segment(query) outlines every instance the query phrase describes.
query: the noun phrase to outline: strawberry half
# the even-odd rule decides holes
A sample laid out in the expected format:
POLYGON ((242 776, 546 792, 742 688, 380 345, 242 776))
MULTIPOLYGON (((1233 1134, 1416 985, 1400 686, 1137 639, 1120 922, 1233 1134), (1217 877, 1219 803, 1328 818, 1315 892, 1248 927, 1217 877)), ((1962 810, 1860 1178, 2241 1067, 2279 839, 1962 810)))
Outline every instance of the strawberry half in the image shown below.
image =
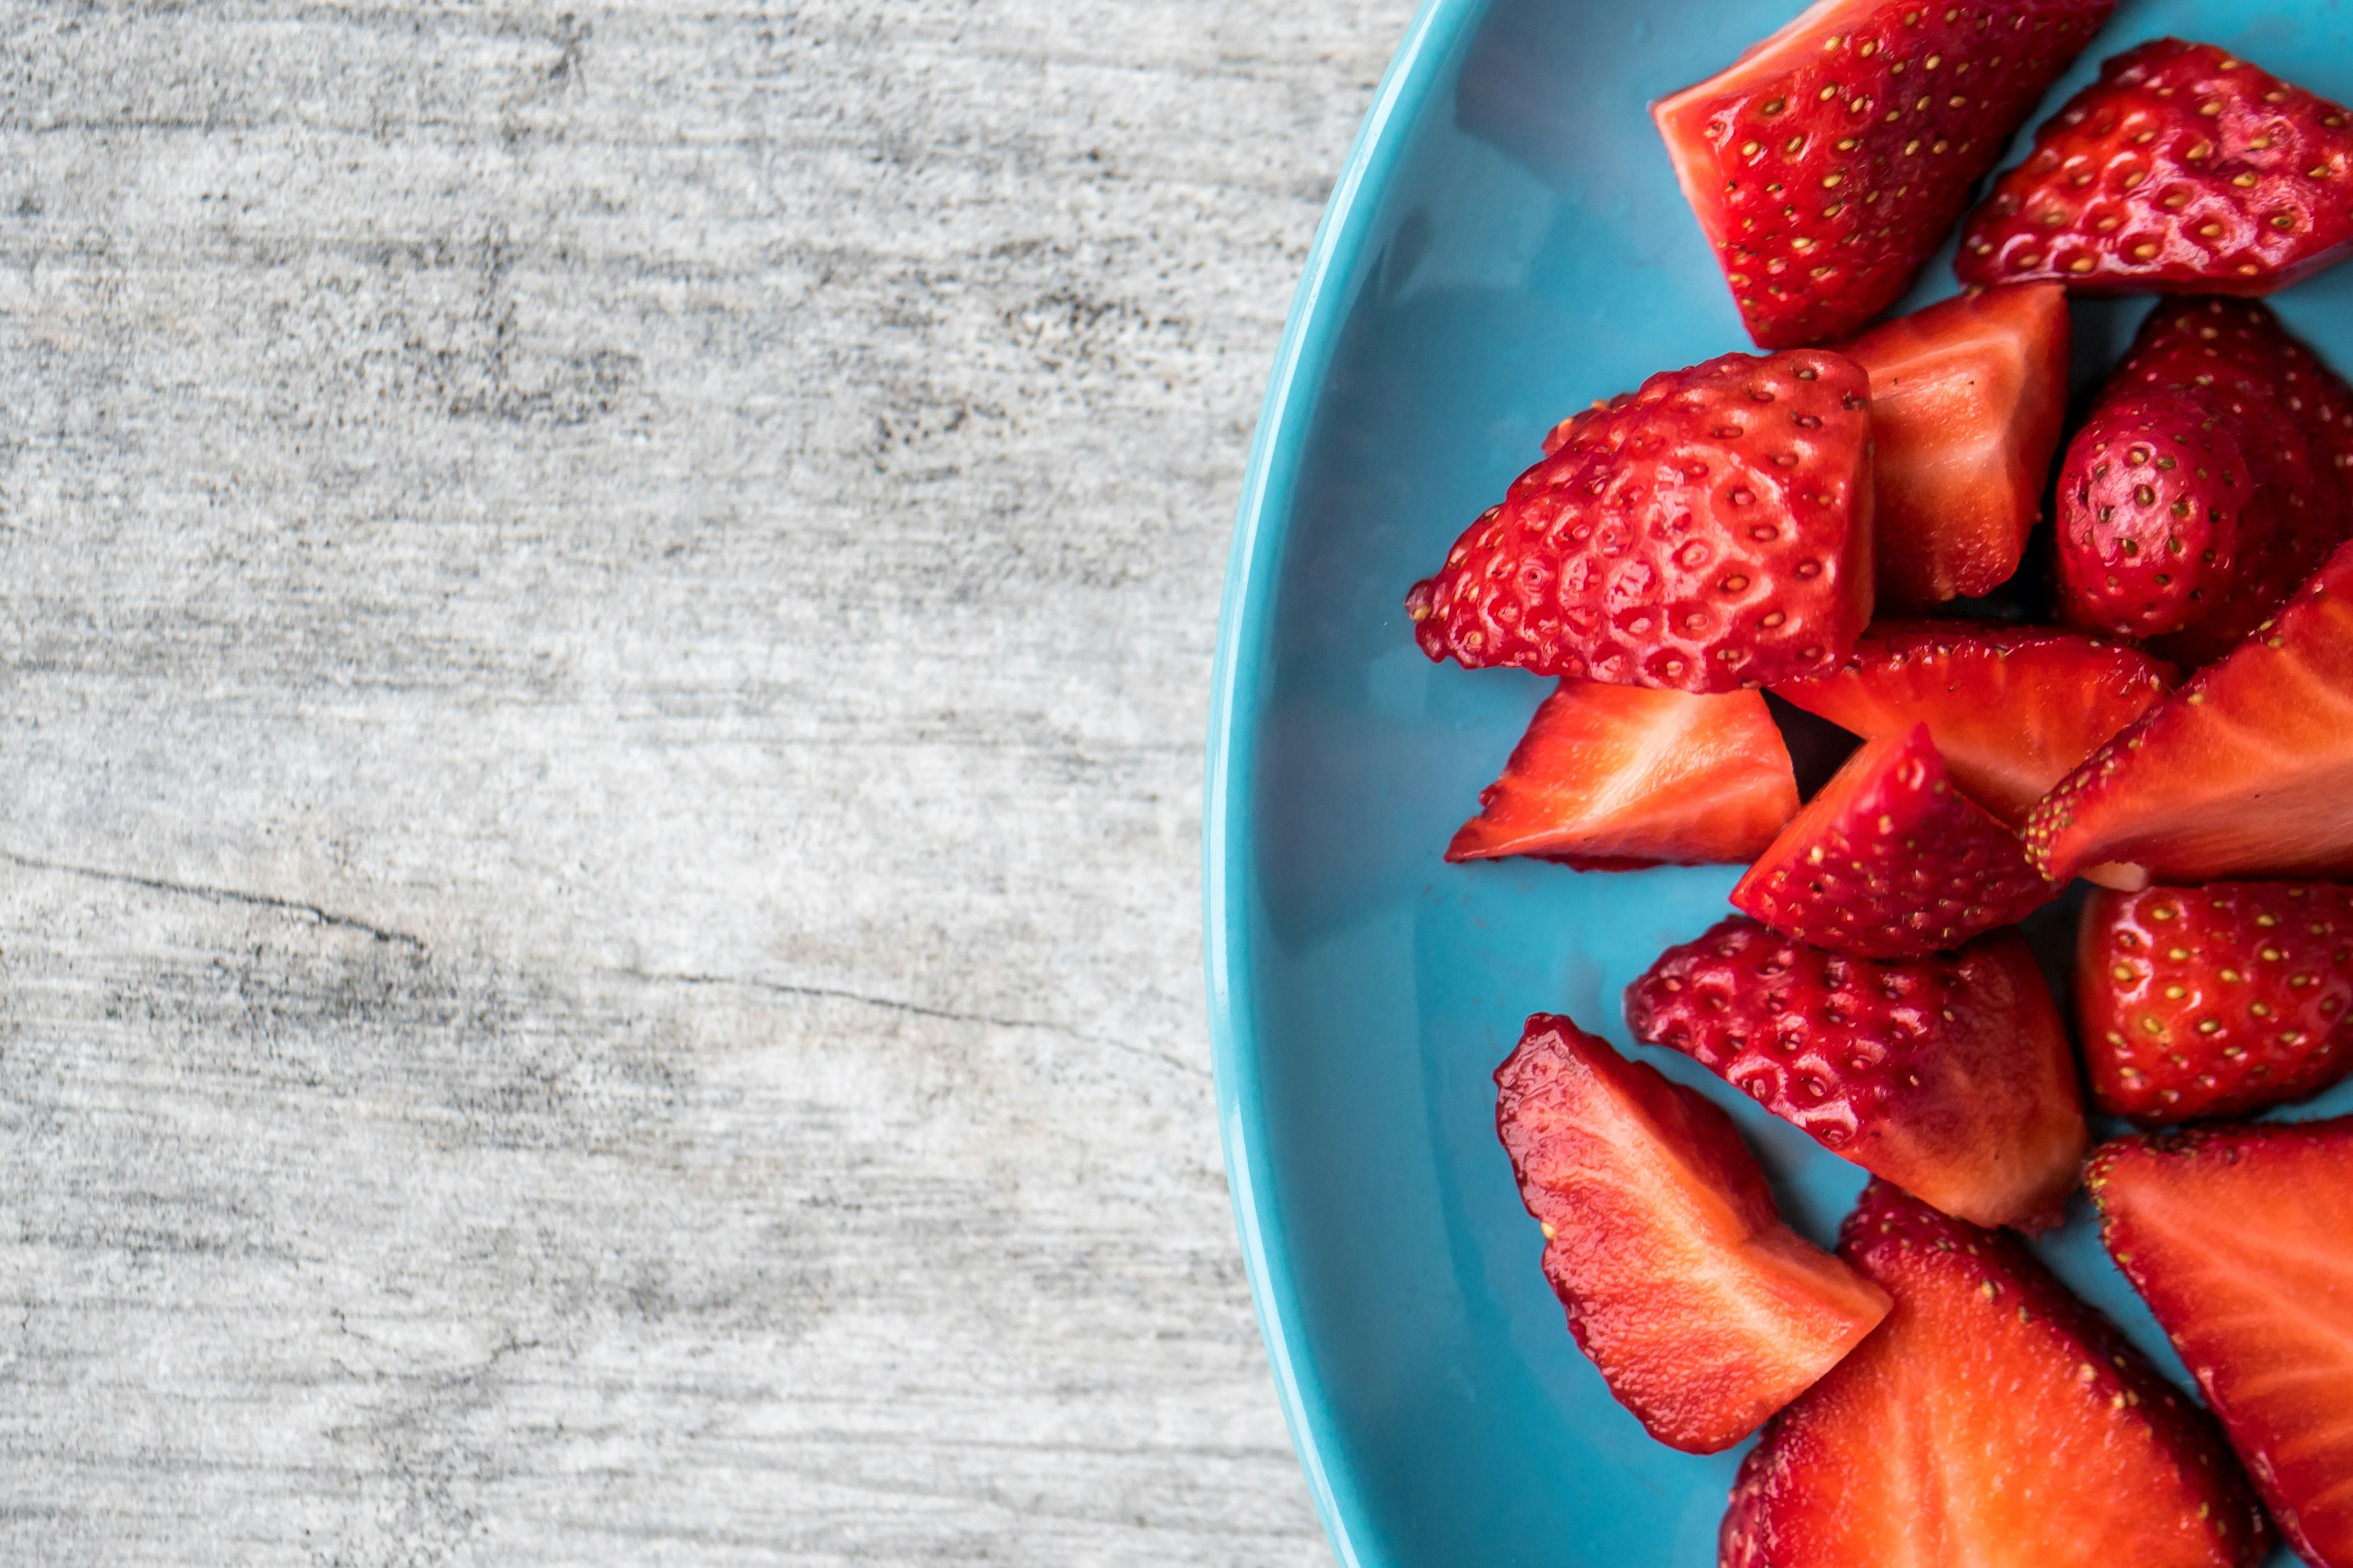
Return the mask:
POLYGON ((1840 1254, 1888 1291, 1895 1303, 1881 1330, 1772 1423, 1739 1470, 1719 1540, 1722 1568, 2254 1568, 2270 1545, 2268 1521, 2211 1418, 2173 1388, 2106 1320, 2066 1290, 2017 1238, 1944 1215, 1883 1182, 1873 1182, 1843 1227, 1840 1254))
POLYGON ((2218 608, 2228 596, 2239 564, 2241 517, 2255 489, 2237 437, 2242 423, 2213 405, 2211 398, 2153 389, 2098 408, 2070 446, 2057 494, 2061 612, 2074 624, 2137 638, 2177 631, 2218 608))
POLYGON ((2187 885, 2236 877, 2331 879, 2353 873, 2353 545, 2347 545, 2272 618, 2224 658, 2202 670, 2086 760, 2031 812, 2021 836, 2045 875, 2061 881, 2104 863, 2106 885, 2135 889, 2155 879, 2187 885))
POLYGON ((1868 740, 1906 735, 1923 722, 1962 791, 2008 826, 2016 826, 2044 795, 2093 751, 2158 702, 2178 679, 2174 668, 2135 649, 2078 632, 2004 623, 1957 621, 1876 622, 1865 631, 1844 667, 1833 674, 1778 685, 1773 694, 1868 740))
POLYGON ((2089 1145, 2063 1023, 2032 953, 2015 933, 1989 934, 1954 954, 1894 961, 1846 959, 1776 935, 1751 919, 1735 917, 1665 953, 1626 991, 1627 1023, 1638 1040, 1683 1051, 1841 1157, 1897 1184, 1936 1207, 1986 1226, 2055 1224, 2089 1145))
POLYGON ((1419 645, 1433 660, 1451 656, 1468 668, 1512 664, 1546 674, 1697 691, 1726 691, 1835 666, 1868 619, 1872 601, 1870 436, 1866 377, 1852 362, 1823 351, 1760 357, 1733 354, 1648 379, 1641 389, 1565 420, 1546 439, 1547 455, 1459 538, 1440 574, 1416 584, 1406 601, 1419 645))
POLYGON ((1544 1271, 1567 1310, 1569 1330, 1618 1398, 1658 1440, 1689 1453, 1716 1452, 1737 1442, 1841 1359, 1886 1314, 1886 1296, 1782 1224, 1759 1166, 1724 1110, 1644 1064, 1631 1062, 1564 1016, 1533 1016, 1518 1046, 1497 1069, 1497 1125, 1526 1205, 1545 1235, 1544 1271))
POLYGON ((2314 1568, 2353 1568, 2353 1118, 2297 1124, 2203 1128, 2124 1140, 2103 1148, 2087 1179, 2109 1252, 2168 1333, 2240 1453, 2290 1545, 2314 1568))
POLYGON ((2063 288, 2043 284, 1971 291, 1883 323, 1844 347, 1870 377, 1874 447, 1877 594, 1882 604, 1925 606, 1989 593, 2015 574, 2036 521, 2065 409, 2071 337, 2063 288))
POLYGON ((1821 0, 1724 71, 1651 107, 1683 190, 1715 253, 1751 336, 1761 347, 1794 346, 1848 335, 1897 300, 1954 226, 1975 182, 1993 165, 2016 128, 2111 13, 2115 0, 2024 0, 1930 5, 1913 0, 1821 0))
POLYGON ((2038 873, 2016 836, 1956 788, 1947 765, 1922 723, 1909 732, 1867 741, 1744 875, 1729 895, 1732 904, 1783 934, 1837 952, 1896 958, 1956 947, 1985 931, 2013 922, 2056 896, 2060 889, 2038 873))
POLYGON ((1585 867, 1627 868, 1662 864, 1747 863, 1762 850, 1799 808, 1792 760, 1759 692, 1743 691, 1706 695, 1570 680, 1544 700, 1497 781, 1481 793, 1482 813, 1457 831, 1445 857, 1450 862, 1507 856, 1542 856, 1585 867))
POLYGON ((1985 284, 2052 279, 2085 291, 2263 294, 2278 290, 2344 258, 2353 243, 2353 127, 2345 110, 2210 45, 2159 37, 2105 61, 2099 78, 2037 131, 2035 149, 2024 164, 2005 174, 1967 224, 1955 270, 1965 282, 1985 284))
POLYGON ((2095 1099, 2102 1108, 2154 1125, 2197 1118, 2241 1115, 2314 1095, 2353 1070, 2353 1037, 2345 1018, 2353 998, 2353 889, 2323 883, 2241 882, 2095 894, 2085 906, 2079 935, 2075 993, 2086 1062, 2095 1099))

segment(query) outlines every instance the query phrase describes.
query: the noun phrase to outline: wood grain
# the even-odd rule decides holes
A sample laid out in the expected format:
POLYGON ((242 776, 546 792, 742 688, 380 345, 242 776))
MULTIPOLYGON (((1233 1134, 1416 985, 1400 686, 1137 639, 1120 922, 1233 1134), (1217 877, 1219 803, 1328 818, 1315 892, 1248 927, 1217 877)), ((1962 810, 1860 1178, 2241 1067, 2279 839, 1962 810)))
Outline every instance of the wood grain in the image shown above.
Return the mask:
POLYGON ((1282 312, 1324 194, 1408 10, 1401 0, 902 0, 764 5, 337 5, 0 4, 0 1557, 16 1563, 1303 1564, 1324 1560, 1250 1318, 1215 1142, 1198 976, 1198 770, 1217 595, 1240 461, 1282 312))

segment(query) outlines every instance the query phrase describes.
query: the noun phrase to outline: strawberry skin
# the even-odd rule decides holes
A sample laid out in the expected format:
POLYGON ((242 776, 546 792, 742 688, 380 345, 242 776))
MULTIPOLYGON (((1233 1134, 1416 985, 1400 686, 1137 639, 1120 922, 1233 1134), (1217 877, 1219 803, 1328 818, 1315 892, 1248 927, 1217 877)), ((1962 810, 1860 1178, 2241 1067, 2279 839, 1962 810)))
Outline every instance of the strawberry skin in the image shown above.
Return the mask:
POLYGON ((2116 1264, 2149 1306, 2221 1420, 2292 1548, 2313 1568, 2353 1568, 2353 1118, 2302 1123, 2207 1127, 2127 1139, 2105 1146, 2089 1169, 2088 1185, 2103 1219, 2103 1237, 2116 1264))
POLYGON ((2060 607, 2069 622, 2126 637, 2143 637, 2179 630, 2223 604, 2237 569, 2241 513, 2253 489, 2237 437, 2242 423, 2200 395, 2155 389, 2104 405, 2072 442, 2058 489, 2060 607))
POLYGON ((1782 1224, 1758 1164, 1724 1110, 1644 1064, 1630 1062, 1563 1016, 1532 1016, 1518 1046, 1497 1069, 1497 1125, 1525 1204, 1546 1236, 1543 1269, 1567 1309, 1569 1330, 1618 1398, 1658 1440, 1687 1452, 1715 1453, 1737 1442, 1841 1359, 1887 1312, 1886 1296, 1782 1224))
POLYGON ((1955 269, 1965 282, 1983 284, 2051 279, 2086 292, 2270 293, 2337 263, 2353 245, 2353 127, 2345 110, 2209 45, 2159 37, 2105 62, 2099 78, 2041 128, 2028 162, 2004 174, 1966 226, 1955 269))
POLYGON ((2136 889, 2156 879, 2185 886, 2235 877, 2332 879, 2353 874, 2353 545, 2343 546, 2286 605, 2220 662, 2209 666, 2093 754, 2033 809, 2021 836, 2044 874, 2061 882, 2093 866, 2107 865, 2106 885, 2136 889))
POLYGON ((1923 607, 1989 593, 2015 574, 2035 522, 2065 409, 2071 337, 2064 289, 2054 283, 1968 291, 1875 327, 1843 349, 1870 376, 1874 447, 1877 593, 1880 604, 1923 607))
POLYGON ((2016 826, 2049 790, 2105 741, 2152 708, 2178 680, 2173 668, 2136 649, 2075 631, 1994 621, 1882 621, 1868 627, 1845 665, 1833 674, 1776 685, 1773 694, 1868 740, 1905 734, 1923 722, 1962 790, 2007 826, 2016 826))
POLYGON ((1873 1182, 1843 1227, 1840 1254, 1887 1290, 1895 1304, 1880 1331, 1772 1423, 1739 1470, 1719 1538, 1721 1568, 2254 1568, 2270 1546, 2269 1522, 2211 1419, 2175 1389, 2095 1310, 2075 1298, 2014 1237, 1944 1215, 1883 1182, 1873 1182))
POLYGON ((2104 1109, 2151 1126, 2198 1118, 2242 1115, 2314 1095, 2353 1070, 2346 1013, 2353 999, 2353 889, 2327 883, 2225 882, 2193 889, 2155 888, 2134 893, 2100 892, 2087 901, 2079 932, 2075 993, 2085 1057, 2095 1100, 2104 1109))
POLYGON ((1514 480, 1504 499, 1460 536, 1440 574, 1416 584, 1406 601, 1419 645, 1433 660, 1451 657, 1467 668, 1512 664, 1545 674, 1705 692, 1736 689, 1836 666, 1868 619, 1872 602, 1872 495, 1867 378, 1851 360, 1820 350, 1762 357, 1733 354, 1650 378, 1641 388, 1567 419, 1546 438, 1546 457, 1514 480))
POLYGON ((2060 889, 2038 873, 2016 836, 1956 788, 1948 769, 1922 723, 1907 733, 1867 741, 1746 873, 1729 895, 1732 904, 1785 935, 1837 952, 1861 956, 1900 957, 1954 948, 1985 931, 2013 922, 2056 896, 2060 889))
POLYGON ((1482 812, 1457 832, 1445 855, 1449 862, 1508 856, 1541 856, 1590 868, 1751 862, 1798 810, 1799 795, 1789 752, 1757 691, 1698 694, 1568 679, 1541 704, 1499 778, 1481 794, 1482 812))
POLYGON ((1989 934, 1953 954, 1902 960, 1847 959, 1778 936, 1753 920, 1735 916, 1692 942, 1668 950, 1625 994, 1629 1026, 1639 1040, 1683 1052, 1841 1156, 1945 1210, 1985 1226, 2055 1224, 2089 1144, 2062 1017, 2031 951, 2014 932, 1989 934))
POLYGON ((2014 0, 1931 5, 1914 0, 1821 0, 1724 71, 1651 107, 1683 189, 1714 250, 1751 336, 1761 347, 1791 347, 1848 335, 1897 300, 1954 226, 1975 182, 1991 167, 2018 125, 2112 12, 2114 0, 2014 0))

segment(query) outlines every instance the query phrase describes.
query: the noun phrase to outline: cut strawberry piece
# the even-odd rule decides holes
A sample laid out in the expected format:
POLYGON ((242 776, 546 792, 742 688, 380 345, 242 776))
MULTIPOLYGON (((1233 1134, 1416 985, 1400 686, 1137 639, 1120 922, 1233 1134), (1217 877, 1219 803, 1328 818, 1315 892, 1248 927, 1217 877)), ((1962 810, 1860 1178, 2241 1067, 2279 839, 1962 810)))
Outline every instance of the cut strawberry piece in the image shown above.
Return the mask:
POLYGON ((1886 1296, 1781 1223, 1760 1168, 1725 1111, 1556 1016, 1530 1017, 1519 1045, 1497 1070, 1497 1125, 1527 1207, 1545 1232, 1544 1271, 1567 1310, 1569 1330, 1618 1397, 1660 1441, 1691 1453, 1716 1452, 1737 1442, 1842 1358, 1886 1314, 1886 1296))
POLYGON ((2104 1220, 2103 1237, 2116 1264, 2146 1300, 2221 1421, 2290 1544, 2313 1568, 2353 1568, 2353 1118, 2298 1124, 2207 1128, 2128 1139, 2105 1146, 2090 1167, 2089 1186, 2104 1220))
POLYGON ((2032 953, 2014 932, 1989 934, 1951 955, 1891 961, 1841 958, 1774 934, 1755 921, 1736 916, 1663 954, 1626 993, 1628 1026, 1639 1040, 1683 1051, 1835 1152, 1947 1211, 1984 1225, 2042 1227, 2056 1222, 2089 1146, 2063 1023, 2032 953))
POLYGON ((1820 342, 1849 334, 1897 300, 1953 226, 1975 182, 1990 168, 2033 105, 2107 18, 2115 0, 2005 0, 1932 6, 1907 0, 1821 0, 1721 73, 1651 107, 1683 189, 1716 255, 1753 340, 1770 348, 1820 342))
POLYGON ((1872 601, 1870 432, 1866 377, 1850 360, 1823 351, 1759 357, 1734 354, 1649 379, 1641 389, 1566 420, 1546 440, 1547 454, 1457 541, 1440 574, 1416 584, 1406 601, 1419 643, 1433 660, 1451 656, 1467 668, 1512 664, 1546 674, 1696 691, 1725 691, 1835 667, 1868 618, 1872 601))
POLYGON ((2080 929, 2075 991, 2085 1057, 2095 1099, 2102 1108, 2151 1124, 2247 1113, 2314 1095, 2353 1070, 2353 1036, 2345 1020, 2353 998, 2353 889, 2327 883, 2244 882, 2095 894, 2086 905, 2080 929))
POLYGON ((1968 292, 1874 328, 1844 349, 1870 375, 1874 458, 1878 598, 1884 605, 1924 606, 1989 593, 2015 574, 2036 521, 2065 409, 2071 340, 2064 289, 2053 283, 1968 292))
POLYGON ((1774 695, 1868 739, 1906 735, 1923 722, 1963 792, 2013 827, 2044 795, 2093 751, 2158 701, 2178 679, 2172 668, 2137 650, 2078 632, 1994 622, 1953 621, 1878 622, 1866 630, 1845 666, 1835 674, 1777 685, 1774 695))
POLYGON ((2094 865, 2114 864, 2109 885, 2137 889, 2155 879, 2186 885, 2238 877, 2332 879, 2353 874, 2353 545, 2347 545, 2265 625, 2221 661, 2205 668, 2094 753, 2033 809, 2022 835, 2044 874, 2062 881, 2094 865))
POLYGON ((2211 1418, 2166 1382, 2105 1318, 2068 1292, 2015 1237, 1947 1217, 1883 1182, 1872 1183, 1843 1229, 1840 1254, 1889 1291, 1895 1304, 1881 1330, 1778 1418, 1741 1466, 1720 1535, 1722 1568, 2254 1568, 2270 1546, 2268 1521, 2211 1418))
POLYGON ((2001 177, 1966 226, 1955 269, 1965 282, 1984 284, 2052 279, 2082 291, 2262 294, 2276 291, 2344 258, 2353 244, 2353 124, 2345 110, 2209 45, 2159 37, 2105 61, 2099 78, 2038 130, 2033 154, 2001 177))
POLYGON ((1542 702, 1500 778, 1481 794, 1482 813, 1459 829, 1445 855, 1449 862, 1506 856, 1540 856, 1588 866, 1633 867, 1662 864, 1746 863, 1754 859, 1797 811, 1799 800, 1789 754, 1759 692, 1743 691, 1705 695, 1571 680, 1542 702))
POLYGON ((1785 935, 1850 955, 1900 957, 1952 948, 1993 927, 2009 924, 2056 896, 2060 889, 2039 875, 2017 837, 1955 787, 1949 772, 1923 723, 1907 734, 1868 741, 1753 865, 1730 893, 1730 902, 1785 935))
POLYGON ((2059 579, 2062 612, 2075 624, 2137 638, 2179 630, 2223 605, 2239 565, 2241 514, 2254 494, 2249 467, 2237 437, 2242 423, 2201 396, 2155 389, 2103 405, 2072 442, 2058 492, 2059 579))

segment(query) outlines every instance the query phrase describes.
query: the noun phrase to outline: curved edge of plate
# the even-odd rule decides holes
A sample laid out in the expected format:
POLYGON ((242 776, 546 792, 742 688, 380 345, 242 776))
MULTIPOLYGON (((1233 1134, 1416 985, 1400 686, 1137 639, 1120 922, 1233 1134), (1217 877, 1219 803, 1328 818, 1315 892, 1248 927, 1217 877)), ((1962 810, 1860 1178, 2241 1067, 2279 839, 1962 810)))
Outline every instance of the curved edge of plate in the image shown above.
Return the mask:
POLYGON ((1426 100, 1440 86, 1455 45, 1485 8, 1485 0, 1424 0, 1386 71, 1320 222, 1286 321, 1248 458, 1221 600, 1204 774, 1204 953, 1216 1102, 1229 1192, 1259 1324, 1291 1436, 1333 1551, 1345 1568, 1366 1568, 1365 1512, 1352 1479, 1325 1461, 1335 1432, 1330 1405, 1313 1366, 1302 1351, 1285 1225, 1272 1199, 1256 1064, 1260 1044, 1246 1009, 1252 977, 1246 943, 1253 831, 1248 808, 1256 737, 1236 722, 1240 695, 1256 679, 1268 640, 1265 617, 1315 400, 1312 393, 1329 367, 1342 318, 1366 261, 1364 251, 1377 203, 1426 100))

